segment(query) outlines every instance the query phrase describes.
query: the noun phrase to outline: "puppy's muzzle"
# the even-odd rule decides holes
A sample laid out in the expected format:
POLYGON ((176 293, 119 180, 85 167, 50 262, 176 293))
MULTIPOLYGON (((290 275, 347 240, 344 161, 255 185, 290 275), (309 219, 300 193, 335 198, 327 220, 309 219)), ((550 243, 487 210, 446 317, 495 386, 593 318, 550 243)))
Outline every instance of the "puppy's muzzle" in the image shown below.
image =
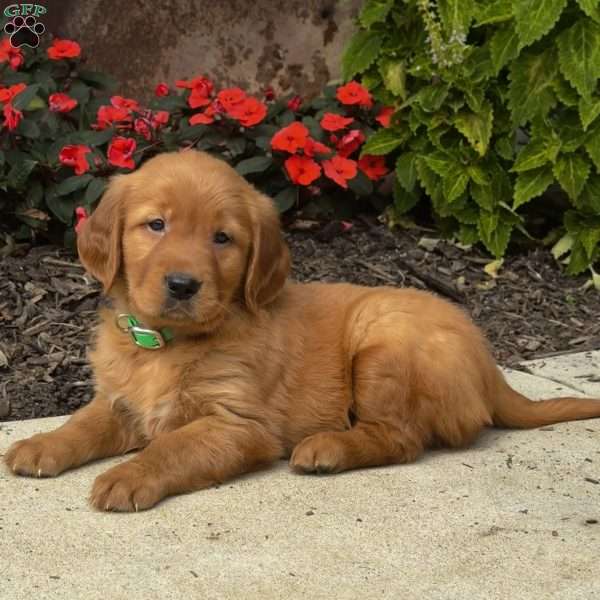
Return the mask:
POLYGON ((171 273, 165 276, 165 284, 168 296, 174 300, 183 301, 191 299, 197 294, 201 287, 202 283, 189 274, 183 273, 171 273))

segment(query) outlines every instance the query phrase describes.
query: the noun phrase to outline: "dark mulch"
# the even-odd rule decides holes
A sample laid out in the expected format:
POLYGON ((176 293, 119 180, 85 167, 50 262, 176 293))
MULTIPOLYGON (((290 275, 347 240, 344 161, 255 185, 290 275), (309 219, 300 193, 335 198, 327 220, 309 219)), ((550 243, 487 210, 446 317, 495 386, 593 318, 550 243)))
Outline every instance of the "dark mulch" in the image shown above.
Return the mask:
MULTIPOLYGON (((295 278, 304 281, 346 281, 369 285, 412 286, 433 291, 462 305, 484 329, 501 364, 512 366, 523 360, 552 354, 600 347, 599 293, 592 289, 582 290, 586 278, 570 278, 563 274, 547 251, 535 250, 528 254, 507 258, 497 279, 493 279, 482 270, 489 259, 475 250, 465 251, 449 243, 418 245, 424 232, 402 231, 392 233, 370 220, 357 220, 350 231, 342 233, 340 225, 334 223, 313 231, 291 230, 288 236, 295 264, 295 278)), ((6 420, 68 414, 92 398, 91 372, 86 362, 86 349, 99 299, 99 289, 67 251, 46 245, 0 259, 0 419, 6 420)))

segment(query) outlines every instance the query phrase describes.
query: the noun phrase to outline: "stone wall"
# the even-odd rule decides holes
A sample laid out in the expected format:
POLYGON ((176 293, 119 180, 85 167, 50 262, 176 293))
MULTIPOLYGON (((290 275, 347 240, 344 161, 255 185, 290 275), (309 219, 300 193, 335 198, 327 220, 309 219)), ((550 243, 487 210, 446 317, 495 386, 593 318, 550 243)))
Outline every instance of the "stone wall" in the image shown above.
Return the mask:
POLYGON ((310 95, 315 93, 328 81, 338 77, 342 50, 354 27, 354 20, 363 0, 163 0, 159 2, 136 0, 62 0, 45 3, 49 11, 42 19, 48 30, 60 36, 69 37, 80 41, 91 65, 112 74, 122 83, 122 92, 145 96, 159 80, 173 84, 175 79, 204 74, 223 84, 239 85, 255 91, 271 85, 279 91, 310 95))

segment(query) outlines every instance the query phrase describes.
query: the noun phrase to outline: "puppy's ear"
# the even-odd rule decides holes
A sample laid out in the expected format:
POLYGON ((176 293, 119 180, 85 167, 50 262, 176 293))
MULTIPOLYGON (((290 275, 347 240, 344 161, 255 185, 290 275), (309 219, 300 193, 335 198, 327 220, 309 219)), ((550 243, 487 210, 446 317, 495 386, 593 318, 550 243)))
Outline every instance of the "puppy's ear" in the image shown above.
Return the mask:
POLYGON ((77 245, 79 257, 86 270, 102 283, 106 294, 113 285, 121 267, 122 204, 125 183, 122 176, 118 176, 112 179, 98 206, 89 218, 84 221, 77 235, 77 245))
POLYGON ((246 277, 244 292, 246 306, 255 313, 262 307, 273 301, 281 290, 290 271, 290 255, 287 245, 282 237, 278 213, 271 199, 253 190, 251 210, 252 214, 252 241, 246 277))

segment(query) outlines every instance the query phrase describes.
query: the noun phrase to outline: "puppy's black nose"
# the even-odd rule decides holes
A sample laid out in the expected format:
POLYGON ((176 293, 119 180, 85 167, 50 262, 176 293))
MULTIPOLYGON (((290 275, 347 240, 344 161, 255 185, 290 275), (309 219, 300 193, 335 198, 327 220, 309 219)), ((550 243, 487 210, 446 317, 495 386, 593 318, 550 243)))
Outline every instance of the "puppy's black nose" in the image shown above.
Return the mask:
POLYGON ((193 297, 197 293, 201 286, 201 282, 190 275, 185 273, 171 273, 165 276, 165 281, 169 296, 178 300, 187 300, 193 297))

